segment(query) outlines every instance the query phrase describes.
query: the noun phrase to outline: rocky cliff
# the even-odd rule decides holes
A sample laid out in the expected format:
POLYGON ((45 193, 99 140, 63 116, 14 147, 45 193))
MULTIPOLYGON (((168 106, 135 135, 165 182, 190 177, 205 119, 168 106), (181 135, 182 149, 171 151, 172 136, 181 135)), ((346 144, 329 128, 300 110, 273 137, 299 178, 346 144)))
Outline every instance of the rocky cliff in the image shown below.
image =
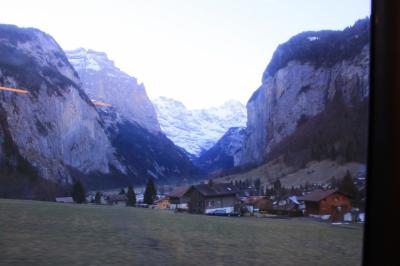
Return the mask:
POLYGON ((114 62, 109 59, 105 53, 81 48, 73 51, 66 51, 67 58, 78 73, 83 85, 84 90, 91 100, 105 102, 110 104, 118 110, 118 112, 131 122, 135 122, 152 133, 160 133, 160 127, 157 119, 157 115, 153 106, 147 95, 145 88, 143 84, 138 84, 137 79, 125 73, 115 66, 114 62))
POLYGON ((340 31, 303 32, 278 47, 264 73, 262 79, 262 84, 254 93, 247 104, 247 131, 242 150, 238 157, 238 165, 243 165, 263 162, 282 155, 296 154, 310 159, 321 159, 321 157, 340 157, 344 160, 365 160, 367 122, 368 118, 367 111, 369 91, 369 47, 370 33, 369 18, 356 22, 353 26, 340 31))
POLYGON ((20 28, 10 25, 0 25, 0 86, 8 88, 26 89, 26 93, 0 90, 0 165, 2 169, 1 174, 3 180, 13 175, 17 176, 25 171, 30 178, 36 176, 43 179, 65 184, 71 182, 73 177, 72 172, 87 175, 94 173, 101 175, 107 175, 114 171, 123 174, 125 169, 114 155, 114 150, 103 128, 102 121, 93 104, 81 88, 81 83, 77 74, 68 61, 64 53, 52 37, 38 30, 29 28, 20 28))

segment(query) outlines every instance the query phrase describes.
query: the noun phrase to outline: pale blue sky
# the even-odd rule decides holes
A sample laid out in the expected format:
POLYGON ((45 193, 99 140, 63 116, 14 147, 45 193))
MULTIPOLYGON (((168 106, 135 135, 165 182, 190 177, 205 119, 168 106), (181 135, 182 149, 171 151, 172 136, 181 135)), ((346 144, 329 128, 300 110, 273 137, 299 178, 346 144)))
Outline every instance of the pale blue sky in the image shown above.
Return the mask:
POLYGON ((82 47, 106 52, 119 68, 143 81, 150 97, 167 96, 181 101, 190 108, 196 108, 218 105, 229 99, 237 99, 245 103, 254 91, 260 84, 261 76, 277 45, 288 40, 292 36, 303 31, 327 29, 341 29, 370 14, 370 1, 362 0, 102 0, 71 0, 67 1, 31 0, 12 0, 1 3, 0 22, 38 28, 52 35, 64 50, 82 47))

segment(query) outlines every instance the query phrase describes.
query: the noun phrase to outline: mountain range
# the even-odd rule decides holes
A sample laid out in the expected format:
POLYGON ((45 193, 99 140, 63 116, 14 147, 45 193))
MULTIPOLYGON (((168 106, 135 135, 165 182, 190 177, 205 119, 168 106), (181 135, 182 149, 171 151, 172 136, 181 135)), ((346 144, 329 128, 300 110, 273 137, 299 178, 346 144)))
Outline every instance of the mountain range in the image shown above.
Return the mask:
MULTIPOLYGON (((245 108, 240 102, 229 101, 219 107, 191 111, 178 101, 163 97, 150 101, 143 84, 121 70, 103 52, 81 49, 64 52, 53 38, 40 30, 0 24, 0 159, 0 197, 16 197, 50 199, 75 180, 81 180, 87 188, 96 189, 123 186, 131 183, 142 184, 150 177, 161 183, 195 182, 207 176, 224 176, 225 180, 232 181, 232 174, 249 172, 246 177, 255 174, 264 176, 263 182, 271 182, 270 178, 282 178, 283 185, 289 179, 299 184, 298 172, 307 173, 304 178, 312 176, 310 166, 332 165, 345 171, 350 162, 352 171, 366 162, 366 147, 368 127, 370 23, 368 17, 341 31, 312 31, 300 33, 278 47, 263 74, 261 86, 252 94, 245 108)), ((318 180, 323 183, 333 172, 329 170, 318 180)))
POLYGON ((177 145, 183 148, 194 157, 198 157, 203 153, 213 147, 222 136, 232 127, 245 127, 247 118, 246 115, 246 109, 244 105, 238 101, 232 100, 226 102, 220 106, 203 109, 188 109, 182 102, 165 97, 160 97, 152 100, 156 110, 161 127, 167 136, 177 145))

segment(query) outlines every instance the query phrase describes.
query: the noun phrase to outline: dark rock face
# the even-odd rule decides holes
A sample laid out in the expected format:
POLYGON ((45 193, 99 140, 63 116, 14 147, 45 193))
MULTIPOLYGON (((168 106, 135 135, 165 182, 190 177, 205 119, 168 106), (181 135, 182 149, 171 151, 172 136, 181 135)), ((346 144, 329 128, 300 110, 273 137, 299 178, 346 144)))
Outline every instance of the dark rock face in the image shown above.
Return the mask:
POLYGON ((192 163, 183 149, 178 147, 162 133, 154 134, 142 127, 137 123, 124 119, 114 107, 102 107, 99 112, 105 123, 106 129, 112 144, 116 151, 116 155, 123 164, 127 166, 127 171, 130 176, 135 176, 136 183, 145 183, 148 177, 152 177, 159 183, 171 183, 189 181, 199 177, 201 173, 192 163))
POLYGON ((248 121, 247 126, 247 132, 242 149, 238 157, 238 166, 268 161, 281 155, 291 157, 290 161, 299 163, 302 156, 309 153, 309 158, 329 158, 334 154, 344 160, 357 160, 365 163, 365 156, 361 156, 365 152, 366 142, 366 127, 368 119, 369 75, 369 18, 356 22, 353 26, 341 31, 306 32, 297 35, 278 47, 263 76, 262 85, 254 93, 247 104, 248 121), (301 142, 308 143, 310 147, 306 147, 301 142), (310 140, 306 135, 314 137, 310 140), (350 155, 344 151, 349 150, 350 155))
POLYGON ((246 129, 243 127, 233 127, 228 130, 218 141, 212 148, 208 150, 201 154, 199 158, 194 161, 195 164, 205 171, 209 173, 214 173, 223 171, 234 167, 235 163, 235 158, 237 154, 240 150, 242 146, 245 135, 246 129))
POLYGON ((337 31, 325 30, 316 32, 310 31, 301 33, 293 37, 288 41, 278 46, 274 54, 263 75, 263 81, 269 76, 273 76, 279 69, 286 67, 289 62, 294 61, 302 63, 312 63, 316 68, 323 67, 331 67, 343 61, 350 61, 360 54, 363 49, 370 39, 370 24, 369 19, 358 20, 353 26, 347 28, 342 31, 337 31))

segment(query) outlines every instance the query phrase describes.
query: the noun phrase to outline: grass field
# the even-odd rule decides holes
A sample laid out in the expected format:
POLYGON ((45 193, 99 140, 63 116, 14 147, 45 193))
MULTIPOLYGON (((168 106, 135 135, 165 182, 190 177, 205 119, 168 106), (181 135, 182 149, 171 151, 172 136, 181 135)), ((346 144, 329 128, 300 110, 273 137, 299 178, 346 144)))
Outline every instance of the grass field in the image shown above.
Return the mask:
POLYGON ((243 265, 359 265, 361 260, 362 226, 358 225, 339 226, 302 219, 284 219, 229 217, 214 217, 175 213, 168 211, 122 207, 96 206, 12 200, 0 200, 0 265, 86 265, 243 265))

